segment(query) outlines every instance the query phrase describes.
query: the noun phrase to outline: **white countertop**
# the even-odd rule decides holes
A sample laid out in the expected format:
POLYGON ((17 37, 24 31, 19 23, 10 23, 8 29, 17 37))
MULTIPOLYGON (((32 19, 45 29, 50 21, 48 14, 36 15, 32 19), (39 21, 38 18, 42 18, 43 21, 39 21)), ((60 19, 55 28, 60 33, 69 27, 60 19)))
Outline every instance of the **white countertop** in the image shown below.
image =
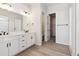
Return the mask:
POLYGON ((27 35, 31 33, 36 33, 34 32, 26 32, 28 33, 22 32, 11 32, 7 35, 1 35, 0 38, 0 42, 7 41, 9 40, 7 39, 13 38, 14 39, 20 35, 27 35))
POLYGON ((18 35, 25 34, 25 32, 11 32, 7 35, 1 35, 0 38, 3 37, 13 36, 18 35))
POLYGON ((22 31, 23 32, 11 32, 7 35, 1 35, 0 38, 5 37, 12 36, 24 34, 31 33, 35 33, 33 32, 28 32, 26 33, 22 31))

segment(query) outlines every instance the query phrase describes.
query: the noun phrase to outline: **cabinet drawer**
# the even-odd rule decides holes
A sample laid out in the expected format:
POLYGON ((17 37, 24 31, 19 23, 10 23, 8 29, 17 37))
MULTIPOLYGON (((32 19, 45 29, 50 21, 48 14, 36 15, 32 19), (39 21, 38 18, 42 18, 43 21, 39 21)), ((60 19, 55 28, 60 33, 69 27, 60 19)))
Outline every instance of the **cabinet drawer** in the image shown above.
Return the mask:
POLYGON ((20 42, 26 42, 26 40, 20 40, 20 42))
POLYGON ((20 44, 26 44, 26 39, 22 38, 24 39, 20 39, 20 44))
POLYGON ((25 35, 18 35, 19 39, 25 38, 25 35))
POLYGON ((20 46, 26 45, 26 41, 20 41, 19 44, 20 42, 20 46))
POLYGON ((20 43, 20 45, 26 44, 26 41, 22 42, 18 42, 20 43))
POLYGON ((1 40, 0 38, 0 42, 3 42, 2 38, 1 40))
POLYGON ((26 44, 21 44, 20 47, 20 51, 22 51, 26 49, 26 44))
POLYGON ((21 38, 20 41, 21 42, 23 42, 27 40, 25 38, 21 38))

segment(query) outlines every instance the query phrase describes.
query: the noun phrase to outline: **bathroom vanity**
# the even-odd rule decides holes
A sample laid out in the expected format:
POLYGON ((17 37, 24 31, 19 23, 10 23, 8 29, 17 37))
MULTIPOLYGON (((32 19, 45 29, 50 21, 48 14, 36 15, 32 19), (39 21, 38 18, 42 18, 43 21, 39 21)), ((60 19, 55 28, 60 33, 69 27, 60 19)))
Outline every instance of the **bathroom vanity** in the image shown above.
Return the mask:
POLYGON ((24 19, 23 20, 23 16, 13 12, 2 9, 0 9, 0 56, 12 56, 16 55, 26 49, 30 47, 35 44, 35 32, 33 31, 29 31, 33 29, 31 29, 33 26, 33 24, 29 22, 31 21, 28 22, 29 18, 28 20, 27 17, 24 19))
POLYGON ((33 33, 15 33, 17 34, 13 34, 2 36, 0 36, 0 56, 11 56, 16 55, 26 49, 30 47, 35 44, 35 34, 33 33))

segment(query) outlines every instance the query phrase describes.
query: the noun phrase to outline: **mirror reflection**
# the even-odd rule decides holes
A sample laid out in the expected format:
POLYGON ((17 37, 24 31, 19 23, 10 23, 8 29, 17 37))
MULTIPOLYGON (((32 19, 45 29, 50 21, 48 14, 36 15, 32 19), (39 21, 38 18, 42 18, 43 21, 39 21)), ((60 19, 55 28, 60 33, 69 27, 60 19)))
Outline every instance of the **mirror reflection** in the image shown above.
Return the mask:
POLYGON ((0 16, 0 35, 7 35, 8 33, 8 23, 9 25, 8 21, 8 17, 2 16, 0 16))
POLYGON ((22 30, 22 20, 23 22, 22 17, 21 15, 10 12, 5 11, 8 13, 2 13, 5 15, 0 15, 0 35, 7 35, 12 32, 21 32, 22 30), (10 13, 9 15, 7 14, 10 13))

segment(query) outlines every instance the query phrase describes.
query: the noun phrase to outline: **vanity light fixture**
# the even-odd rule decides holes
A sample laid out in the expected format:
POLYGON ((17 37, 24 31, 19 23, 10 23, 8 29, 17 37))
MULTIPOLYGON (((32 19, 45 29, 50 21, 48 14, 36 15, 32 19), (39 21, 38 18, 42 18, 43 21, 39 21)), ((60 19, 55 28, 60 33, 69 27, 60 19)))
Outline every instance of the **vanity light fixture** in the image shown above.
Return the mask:
POLYGON ((5 5, 11 7, 12 7, 12 5, 8 3, 2 3, 0 4, 5 5))
POLYGON ((29 15, 31 14, 26 11, 24 11, 24 13, 29 15))
POLYGON ((28 14, 26 13, 28 12, 24 11, 25 14, 28 14))

